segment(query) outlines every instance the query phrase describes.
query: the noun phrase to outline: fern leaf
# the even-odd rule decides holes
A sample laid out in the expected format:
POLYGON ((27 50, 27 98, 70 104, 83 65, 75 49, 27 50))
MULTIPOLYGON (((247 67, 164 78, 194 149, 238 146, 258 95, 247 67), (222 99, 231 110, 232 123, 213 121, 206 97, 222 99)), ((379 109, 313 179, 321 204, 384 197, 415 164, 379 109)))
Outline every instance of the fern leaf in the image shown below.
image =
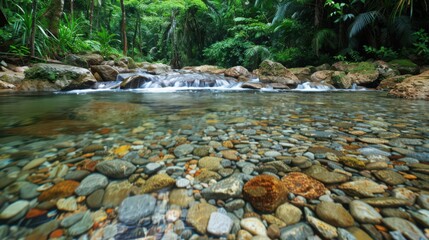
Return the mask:
POLYGON ((355 19, 351 25, 349 36, 349 38, 353 38, 355 36, 368 26, 373 23, 374 23, 376 19, 380 17, 380 13, 377 11, 369 11, 371 12, 367 12, 359 14, 355 19))

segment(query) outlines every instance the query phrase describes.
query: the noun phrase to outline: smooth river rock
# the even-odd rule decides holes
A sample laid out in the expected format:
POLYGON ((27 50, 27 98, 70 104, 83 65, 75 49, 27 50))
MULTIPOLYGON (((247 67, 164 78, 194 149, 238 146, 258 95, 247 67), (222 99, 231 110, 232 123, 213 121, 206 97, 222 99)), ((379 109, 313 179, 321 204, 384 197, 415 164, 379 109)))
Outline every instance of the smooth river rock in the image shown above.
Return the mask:
POLYGON ((252 217, 250 218, 245 218, 240 221, 240 224, 242 228, 246 230, 255 235, 267 236, 266 228, 265 227, 263 223, 258 218, 252 217))
POLYGON ((135 165, 129 162, 120 160, 108 160, 110 161, 105 161, 101 162, 96 165, 96 170, 109 177, 119 179, 125 178, 129 176, 133 173, 134 173, 136 169, 135 165))
POLYGON ((334 226, 339 227, 349 227, 354 225, 354 220, 351 214, 340 204, 331 202, 323 201, 321 203, 317 205, 316 210, 317 215, 324 221, 334 226))
POLYGON ((99 189, 103 189, 107 186, 108 182, 108 181, 107 177, 101 174, 95 173, 88 175, 85 179, 84 178, 78 187, 75 191, 77 195, 82 196, 86 196, 99 189))
POLYGON ((229 216, 218 212, 213 212, 210 216, 209 222, 208 223, 207 232, 216 236, 222 236, 227 234, 230 232, 233 225, 233 222, 229 216))
POLYGON ((377 224, 381 223, 382 216, 371 206, 363 201, 355 200, 349 204, 350 210, 351 213, 354 218, 361 223, 364 223, 377 224))
POLYGON ((150 195, 145 194, 143 195, 138 195, 130 197, 124 199, 120 206, 118 210, 118 216, 119 220, 125 224, 130 225, 136 224, 140 219, 148 216, 152 214, 155 209, 156 199, 150 195))
POLYGON ((392 217, 388 218, 383 218, 383 223, 391 229, 396 231, 400 231, 403 235, 409 239, 415 240, 426 239, 425 235, 424 234, 419 228, 409 221, 399 218, 392 217))
POLYGON ((186 222, 195 228, 196 231, 202 234, 206 234, 208 224, 211 214, 217 211, 217 208, 209 204, 205 203, 200 203, 193 205, 189 210, 186 218, 186 222))
POLYGON ((242 180, 236 177, 232 177, 225 179, 214 184, 205 189, 201 192, 204 198, 209 199, 225 199, 237 197, 242 194, 242 189, 244 184, 242 180))

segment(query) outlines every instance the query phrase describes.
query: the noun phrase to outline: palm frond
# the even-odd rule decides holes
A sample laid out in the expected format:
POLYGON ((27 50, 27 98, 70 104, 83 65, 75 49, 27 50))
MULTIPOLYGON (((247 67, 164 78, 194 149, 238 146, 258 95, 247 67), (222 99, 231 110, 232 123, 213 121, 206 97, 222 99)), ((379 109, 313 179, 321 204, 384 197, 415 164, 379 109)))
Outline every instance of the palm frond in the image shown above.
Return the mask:
POLYGON ((312 41, 313 49, 315 51, 316 55, 319 55, 319 51, 325 46, 326 46, 333 49, 336 47, 337 37, 337 33, 332 29, 325 28, 318 31, 315 35, 312 41))
POLYGON ((281 21, 285 18, 286 14, 286 12, 291 4, 292 4, 292 1, 286 1, 278 4, 277 7, 276 13, 272 21, 272 24, 276 24, 274 23, 281 21))
POLYGON ((349 38, 352 38, 362 31, 364 29, 376 21, 377 18, 381 17, 379 12, 377 11, 372 11, 368 12, 365 12, 360 14, 356 16, 355 20, 353 22, 350 27, 349 38))

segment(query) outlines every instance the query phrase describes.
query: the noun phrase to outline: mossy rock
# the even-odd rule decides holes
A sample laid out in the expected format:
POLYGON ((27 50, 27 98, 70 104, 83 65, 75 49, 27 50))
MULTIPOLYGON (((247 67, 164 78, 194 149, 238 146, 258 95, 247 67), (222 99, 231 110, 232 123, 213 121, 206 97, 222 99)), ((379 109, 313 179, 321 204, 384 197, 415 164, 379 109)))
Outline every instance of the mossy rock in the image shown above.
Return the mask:
POLYGON ((341 157, 340 158, 340 162, 349 167, 357 169, 365 169, 366 164, 365 161, 360 160, 354 157, 347 156, 343 156, 341 157))
POLYGON ((407 74, 412 74, 414 75, 419 74, 420 70, 419 66, 408 59, 399 59, 391 61, 388 63, 391 68, 396 70, 400 72, 400 74, 404 75, 407 74))
POLYGON ((352 84, 352 80, 343 72, 336 72, 338 71, 334 72, 331 78, 332 83, 336 88, 347 89, 351 88, 352 84))

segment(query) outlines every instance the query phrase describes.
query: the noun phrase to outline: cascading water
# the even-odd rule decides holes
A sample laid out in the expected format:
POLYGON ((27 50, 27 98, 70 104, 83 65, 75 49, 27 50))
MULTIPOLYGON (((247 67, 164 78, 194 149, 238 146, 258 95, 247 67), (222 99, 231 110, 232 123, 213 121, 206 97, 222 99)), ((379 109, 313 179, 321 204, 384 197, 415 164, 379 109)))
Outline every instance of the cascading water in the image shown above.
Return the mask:
POLYGON ((333 85, 319 83, 305 82, 306 83, 299 84, 295 90, 304 91, 324 91, 333 90, 336 88, 332 86, 333 85))

